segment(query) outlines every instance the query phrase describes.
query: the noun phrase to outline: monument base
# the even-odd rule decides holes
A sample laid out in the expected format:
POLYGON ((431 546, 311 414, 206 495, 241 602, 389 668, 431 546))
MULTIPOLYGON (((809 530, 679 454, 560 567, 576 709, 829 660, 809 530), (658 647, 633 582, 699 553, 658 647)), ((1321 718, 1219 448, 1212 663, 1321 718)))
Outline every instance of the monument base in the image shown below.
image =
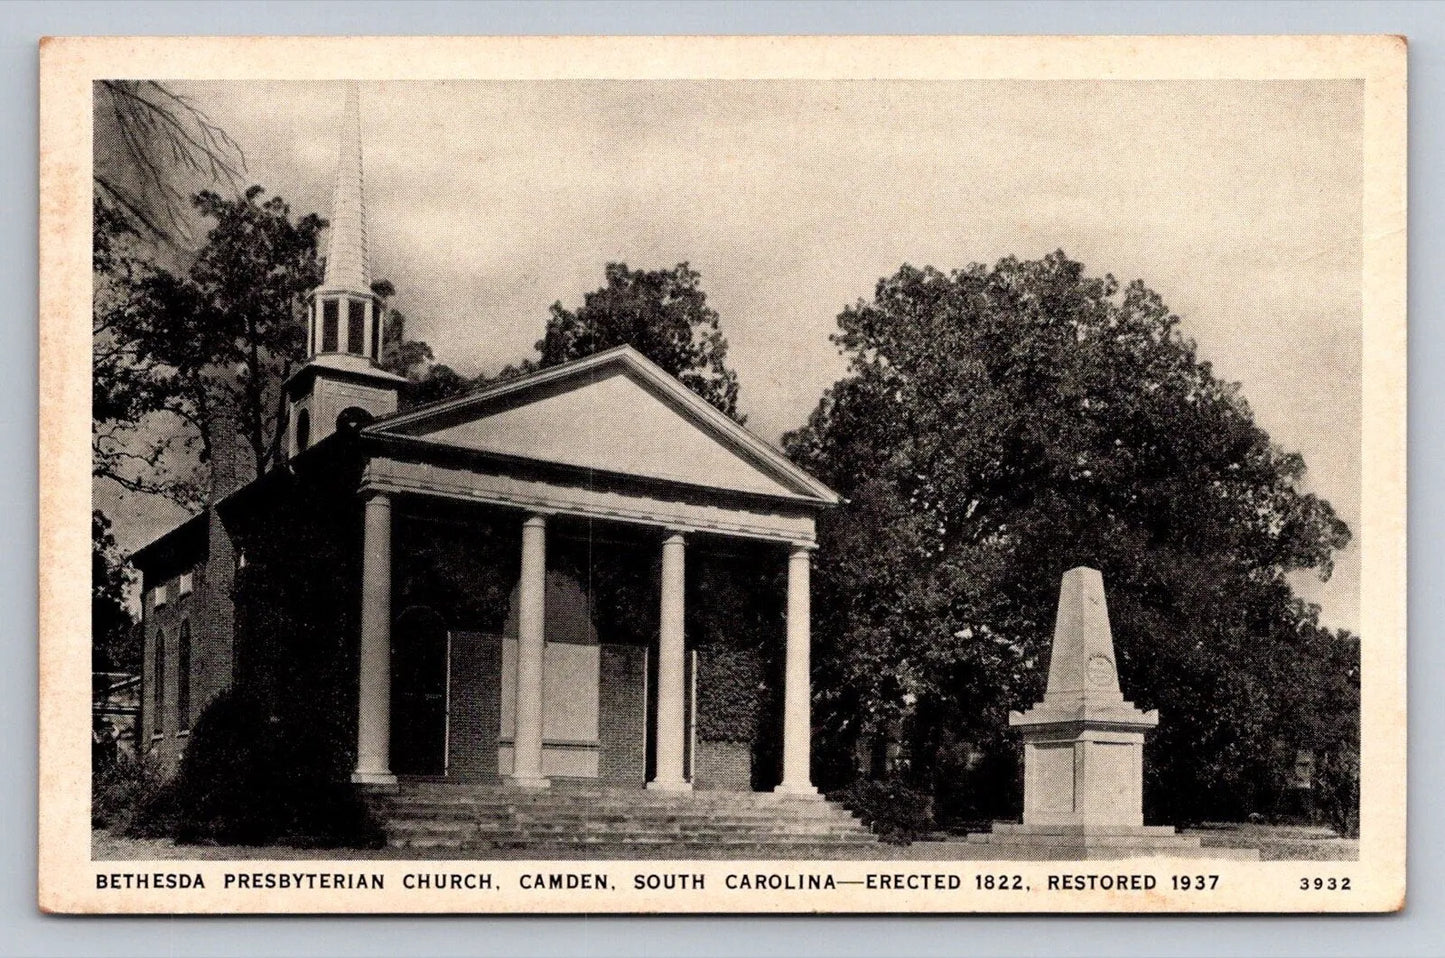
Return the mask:
POLYGON ((1098 823, 1043 825, 1025 825, 1017 823, 996 822, 991 832, 969 834, 966 840, 970 845, 987 847, 992 857, 1002 860, 1107 860, 1152 857, 1241 860, 1259 860, 1258 849, 1203 847, 1199 837, 1180 835, 1170 826, 1135 826, 1098 823))

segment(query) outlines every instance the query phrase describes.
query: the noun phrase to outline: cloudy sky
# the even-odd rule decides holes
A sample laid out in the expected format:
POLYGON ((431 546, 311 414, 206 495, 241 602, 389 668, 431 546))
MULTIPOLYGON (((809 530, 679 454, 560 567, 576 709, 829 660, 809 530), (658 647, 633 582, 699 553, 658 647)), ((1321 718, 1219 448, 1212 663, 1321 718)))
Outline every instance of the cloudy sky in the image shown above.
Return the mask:
MULTIPOLYGON (((828 340, 839 311, 905 262, 948 269, 1011 255, 1033 259, 1060 247, 1095 273, 1142 279, 1165 298, 1221 376, 1241 382, 1260 422, 1280 444, 1305 454, 1311 489, 1327 497, 1356 532, 1360 513, 1361 90, 1352 82, 1225 81, 1221 82, 570 81, 364 84, 360 87, 372 275, 393 281, 412 336, 428 340, 441 360, 464 372, 491 371, 531 353, 554 300, 571 306, 600 284, 608 260, 651 269, 689 261, 721 316, 752 428, 771 440, 801 423, 844 366, 828 340)), ((328 211, 344 91, 340 83, 175 83, 245 149, 248 178, 290 201, 295 212, 328 211)), ((1302 576, 1296 584, 1334 626, 1358 628, 1358 547, 1350 546, 1329 585, 1302 576)), ((163 532, 173 517, 112 502, 129 546, 163 532)))

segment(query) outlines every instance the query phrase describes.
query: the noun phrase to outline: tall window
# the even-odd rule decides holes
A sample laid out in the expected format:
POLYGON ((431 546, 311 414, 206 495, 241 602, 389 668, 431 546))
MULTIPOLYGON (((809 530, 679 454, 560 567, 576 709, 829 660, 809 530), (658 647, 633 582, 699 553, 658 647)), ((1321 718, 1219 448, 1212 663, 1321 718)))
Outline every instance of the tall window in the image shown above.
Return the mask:
POLYGON ((336 300, 325 300, 322 305, 322 352, 334 352, 338 349, 339 317, 338 304, 336 300))
POLYGON ((164 732, 165 674, 165 649, 166 641, 164 632, 159 630, 156 634, 154 653, 153 674, 154 695, 153 699, 155 720, 154 725, 154 731, 159 734, 164 732))
POLYGON ((347 352, 359 355, 364 355, 365 316, 366 309, 364 301, 350 300, 348 304, 348 329, 347 352))
POLYGON ((379 362, 381 340, 380 319, 379 311, 374 306, 373 311, 371 329, 372 333, 371 344, 371 360, 379 362))
POLYGON ((187 731, 190 727, 190 696, 191 634, 188 620, 182 620, 178 639, 177 660, 178 675, 177 688, 177 731, 187 731))
POLYGON ((304 409, 298 413, 296 421, 296 446, 298 453, 304 451, 309 445, 309 433, 310 429, 309 416, 309 412, 304 409))

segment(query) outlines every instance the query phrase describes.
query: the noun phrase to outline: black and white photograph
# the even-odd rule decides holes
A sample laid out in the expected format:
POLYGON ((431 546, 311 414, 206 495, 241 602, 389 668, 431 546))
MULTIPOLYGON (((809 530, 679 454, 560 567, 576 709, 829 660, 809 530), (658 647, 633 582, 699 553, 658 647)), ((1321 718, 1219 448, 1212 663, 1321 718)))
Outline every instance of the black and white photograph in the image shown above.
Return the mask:
POLYGON ((126 69, 121 41, 52 41, 44 50, 42 251, 41 906, 58 911, 1393 911, 1404 894, 1404 334, 1403 45, 1359 37, 1069 46, 1067 40, 874 40, 440 41, 424 70, 428 40, 144 41, 126 69), (79 527, 90 502, 90 621, 84 622, 79 527), (78 446, 88 393, 90 452, 78 446), (1262 50, 1289 54, 1271 76, 1262 50))

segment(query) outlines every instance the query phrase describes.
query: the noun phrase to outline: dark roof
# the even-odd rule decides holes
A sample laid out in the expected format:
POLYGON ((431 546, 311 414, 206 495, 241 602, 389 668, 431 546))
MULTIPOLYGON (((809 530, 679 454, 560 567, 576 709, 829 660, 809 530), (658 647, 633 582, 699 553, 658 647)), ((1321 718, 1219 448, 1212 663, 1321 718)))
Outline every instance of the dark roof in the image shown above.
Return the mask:
POLYGON ((130 560, 135 567, 143 571, 149 568, 174 562, 180 559, 203 556, 208 552, 209 510, 204 510, 131 554, 130 560))

